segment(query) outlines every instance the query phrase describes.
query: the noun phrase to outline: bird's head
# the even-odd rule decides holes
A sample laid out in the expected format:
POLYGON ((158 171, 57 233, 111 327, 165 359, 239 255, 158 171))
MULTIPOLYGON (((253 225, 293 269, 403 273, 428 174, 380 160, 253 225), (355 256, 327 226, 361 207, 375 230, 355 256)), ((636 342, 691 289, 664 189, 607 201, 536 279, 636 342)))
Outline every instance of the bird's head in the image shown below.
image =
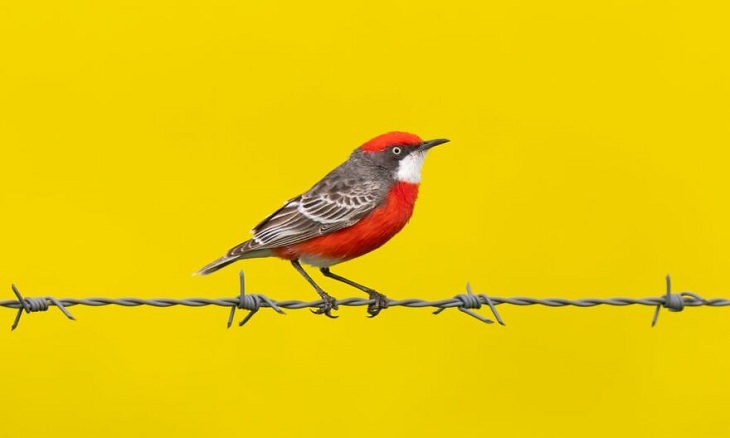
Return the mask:
POLYGON ((358 149, 362 154, 367 156, 378 164, 391 170, 393 175, 396 180, 413 184, 421 183, 421 169, 428 150, 435 146, 448 142, 448 139, 423 140, 415 134, 403 132, 388 132, 372 139, 362 145, 358 149))

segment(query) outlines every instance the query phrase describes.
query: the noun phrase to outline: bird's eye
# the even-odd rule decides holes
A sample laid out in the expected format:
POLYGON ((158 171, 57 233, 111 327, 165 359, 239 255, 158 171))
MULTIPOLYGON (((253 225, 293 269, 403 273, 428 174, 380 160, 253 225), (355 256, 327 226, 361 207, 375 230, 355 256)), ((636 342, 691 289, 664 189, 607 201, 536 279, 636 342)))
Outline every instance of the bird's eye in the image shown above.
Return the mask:
POLYGON ((392 153, 395 155, 400 155, 402 151, 403 150, 399 147, 393 147, 392 149, 392 153))

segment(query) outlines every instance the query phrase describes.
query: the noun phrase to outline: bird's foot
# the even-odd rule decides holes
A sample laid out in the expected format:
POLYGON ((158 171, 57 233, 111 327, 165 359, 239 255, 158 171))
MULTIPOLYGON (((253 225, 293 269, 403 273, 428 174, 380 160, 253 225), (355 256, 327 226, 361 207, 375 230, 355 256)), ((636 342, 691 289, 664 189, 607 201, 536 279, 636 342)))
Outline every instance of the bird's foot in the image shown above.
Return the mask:
POLYGON ((322 296, 323 303, 315 310, 311 310, 315 314, 323 314, 330 318, 338 318, 338 316, 331 313, 334 310, 338 310, 337 300, 333 297, 326 294, 322 296))
POLYGON ((382 309, 388 308, 388 299, 385 295, 373 290, 368 291, 370 301, 371 300, 374 300, 374 302, 369 304, 368 309, 369 318, 372 318, 378 315, 382 309))

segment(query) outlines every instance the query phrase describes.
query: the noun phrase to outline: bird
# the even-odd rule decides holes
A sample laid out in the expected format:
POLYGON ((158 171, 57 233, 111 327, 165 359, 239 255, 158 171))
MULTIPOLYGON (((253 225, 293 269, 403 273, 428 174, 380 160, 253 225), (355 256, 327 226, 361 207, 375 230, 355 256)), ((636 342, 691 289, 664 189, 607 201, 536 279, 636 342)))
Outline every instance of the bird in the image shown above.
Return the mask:
POLYGON ((419 136, 407 132, 393 131, 374 137, 354 150, 348 159, 331 171, 307 191, 285 202, 283 206, 268 216, 251 230, 252 237, 228 250, 226 254, 203 267, 193 275, 207 275, 242 259, 276 257, 289 261, 299 274, 314 288, 321 298, 322 304, 312 312, 336 318, 331 312, 338 309, 337 300, 323 290, 304 269, 301 263, 317 267, 324 276, 346 284, 368 294, 370 301, 367 312, 372 318, 388 305, 388 298, 380 292, 332 272, 329 267, 366 254, 380 247, 401 231, 411 218, 418 195, 422 167, 426 156, 431 148, 450 141, 444 138, 423 141, 419 136))

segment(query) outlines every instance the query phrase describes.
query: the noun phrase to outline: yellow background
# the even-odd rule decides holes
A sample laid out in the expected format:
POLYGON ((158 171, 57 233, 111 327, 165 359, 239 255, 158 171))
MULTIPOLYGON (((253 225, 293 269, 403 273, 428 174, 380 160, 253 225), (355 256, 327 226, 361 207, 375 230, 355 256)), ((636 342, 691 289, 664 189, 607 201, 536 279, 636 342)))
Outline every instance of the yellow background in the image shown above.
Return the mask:
MULTIPOLYGON (((249 289, 279 299, 315 299, 315 294, 288 264, 274 260, 245 261, 206 278, 189 274, 248 236, 248 230, 284 200, 308 188, 365 140, 391 129, 453 140, 430 153, 414 218, 404 232, 380 250, 335 270, 396 297, 445 298, 461 292, 468 279, 478 291, 500 296, 566 297, 658 296, 663 290, 663 275, 672 273, 676 288, 716 298, 730 295, 729 119, 728 12, 717 2, 401 2, 371 0, 359 2, 71 2, 5 1, 0 6, 0 243, 2 299, 12 299, 11 281, 29 296, 228 297, 237 292, 237 268, 245 268, 249 289)), ((0 308, 6 332, 0 331, 2 436, 451 436, 726 436, 730 385, 730 321, 727 309, 691 308, 680 314, 663 312, 656 328, 650 329, 652 307, 562 309, 499 307, 508 326, 486 326, 453 309, 435 317, 426 310, 395 308, 370 321, 362 308, 342 308, 336 321, 295 310, 283 317, 264 309, 243 329, 225 330, 227 308, 70 308, 78 321, 68 322, 57 309, 24 317, 17 332, 8 331, 15 312, 0 308)), ((359 293, 312 272, 326 289, 341 299, 359 293)))

